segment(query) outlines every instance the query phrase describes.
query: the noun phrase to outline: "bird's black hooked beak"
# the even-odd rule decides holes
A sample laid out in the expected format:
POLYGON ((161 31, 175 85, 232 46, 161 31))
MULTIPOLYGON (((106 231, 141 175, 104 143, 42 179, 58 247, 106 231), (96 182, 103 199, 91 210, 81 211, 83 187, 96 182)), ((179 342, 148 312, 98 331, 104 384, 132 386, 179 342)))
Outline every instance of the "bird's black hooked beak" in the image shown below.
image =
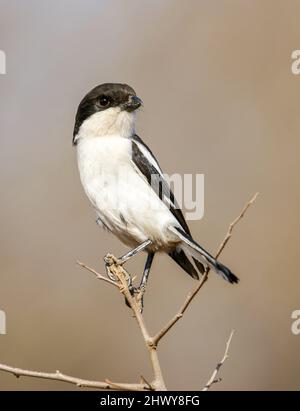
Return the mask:
POLYGON ((142 104, 142 100, 138 97, 134 95, 133 95, 131 96, 130 96, 127 102, 123 104, 122 108, 127 111, 130 112, 134 111, 139 108, 142 104))

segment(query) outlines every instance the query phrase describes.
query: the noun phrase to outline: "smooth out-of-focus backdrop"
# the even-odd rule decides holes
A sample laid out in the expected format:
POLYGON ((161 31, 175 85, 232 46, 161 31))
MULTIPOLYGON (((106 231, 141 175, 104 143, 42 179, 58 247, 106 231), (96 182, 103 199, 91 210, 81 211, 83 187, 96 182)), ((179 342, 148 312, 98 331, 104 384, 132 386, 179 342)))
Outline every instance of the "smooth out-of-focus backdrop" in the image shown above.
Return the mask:
MULTIPOLYGON (((300 337, 291 333, 291 313, 300 307, 299 246, 299 183, 300 77, 291 73, 291 52, 300 48, 299 1, 163 0, 59 0, 0 0, 0 47, 7 56, 7 75, 0 75, 0 191, 1 195, 0 232, 0 308, 7 314, 7 335, 0 335, 0 362, 26 368, 51 371, 57 370, 84 378, 135 381, 142 374, 150 379, 151 371, 146 351, 134 321, 118 292, 95 279, 76 265, 77 258, 103 271, 102 257, 109 251, 118 256, 127 250, 118 240, 99 229, 79 181, 75 150, 71 145, 74 117, 79 101, 94 86, 104 82, 125 82, 134 87, 144 103, 138 122, 138 131, 158 156, 165 173, 205 173, 205 214, 203 220, 191 222, 191 230, 202 245, 215 252, 230 223, 250 197, 258 190, 261 195, 236 230, 221 259, 241 278, 239 286, 231 286, 213 274, 183 319, 161 344, 161 360, 167 384, 172 389, 201 389, 222 354, 231 329, 235 329, 230 358, 221 370, 223 382, 214 386, 215 390, 300 389, 300 337)), ((155 260, 146 297, 145 319, 154 332, 174 314, 196 283, 164 255, 155 260)), ((0 372, 0 389, 78 389, 63 383, 17 378, 0 372)), ((141 274, 144 257, 138 257, 128 265, 132 273, 141 274)))

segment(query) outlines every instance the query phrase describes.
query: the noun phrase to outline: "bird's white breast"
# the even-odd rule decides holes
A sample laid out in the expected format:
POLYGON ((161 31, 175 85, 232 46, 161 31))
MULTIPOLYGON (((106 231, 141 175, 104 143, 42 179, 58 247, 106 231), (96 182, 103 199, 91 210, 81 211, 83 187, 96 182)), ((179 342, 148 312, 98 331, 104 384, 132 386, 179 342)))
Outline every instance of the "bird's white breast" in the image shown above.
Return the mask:
POLYGON ((156 243, 158 249, 167 245, 172 237, 167 227, 177 222, 168 208, 161 202, 159 198, 136 168, 131 159, 131 140, 127 138, 111 135, 106 137, 98 137, 79 140, 77 148, 78 152, 78 164, 82 183, 86 193, 103 225, 120 238, 127 245, 134 246, 150 239, 156 243))

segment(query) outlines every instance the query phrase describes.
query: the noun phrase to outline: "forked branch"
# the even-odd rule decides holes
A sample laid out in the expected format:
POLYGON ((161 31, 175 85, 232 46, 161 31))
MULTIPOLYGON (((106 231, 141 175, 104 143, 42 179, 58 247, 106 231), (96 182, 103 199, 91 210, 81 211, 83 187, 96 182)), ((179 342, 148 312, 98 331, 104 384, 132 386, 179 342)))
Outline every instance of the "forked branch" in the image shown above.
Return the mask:
MULTIPOLYGON (((185 312, 207 280, 210 269, 208 268, 205 272, 200 281, 193 291, 188 294, 186 299, 184 303, 180 309, 174 317, 157 333, 153 339, 156 346, 158 343, 165 335, 183 316, 185 312)), ((228 230, 224 239, 220 245, 215 257, 218 258, 222 252, 232 235, 233 229, 244 216, 249 207, 254 203, 258 195, 257 192, 245 206, 242 210, 238 217, 230 224, 228 230)))
POLYGON ((229 355, 228 356, 229 349, 234 332, 232 330, 229 338, 226 344, 226 347, 224 355, 220 362, 217 365, 210 378, 203 389, 201 390, 204 391, 208 391, 213 384, 223 381, 222 380, 221 378, 216 378, 219 371, 222 366, 227 359, 229 355))
MULTIPOLYGON (((51 373, 21 369, 9 366, 4 364, 0 364, 0 370, 14 375, 17 377, 24 376, 51 380, 62 381, 73 384, 79 387, 84 387, 102 389, 140 391, 152 390, 157 391, 167 390, 163 377, 157 350, 160 341, 183 316, 185 312, 208 279, 209 269, 206 270, 202 278, 193 291, 189 293, 183 305, 174 317, 153 337, 149 333, 140 309, 140 294, 131 295, 128 285, 129 274, 113 255, 109 254, 105 258, 107 270, 110 274, 109 278, 100 274, 95 270, 78 261, 79 265, 93 274, 98 279, 118 288, 126 299, 133 313, 141 333, 149 354, 153 372, 153 378, 151 382, 147 382, 142 376, 140 383, 124 383, 112 382, 107 379, 103 382, 99 381, 92 381, 66 375, 58 371, 51 373), (117 281, 113 281, 114 277, 117 281)), ((246 205, 238 216, 229 226, 227 233, 216 254, 217 259, 227 244, 232 235, 233 230, 237 224, 244 216, 249 207, 253 204, 259 194, 257 192, 246 205)), ((216 377, 221 367, 228 357, 228 350, 233 334, 232 332, 226 346, 225 354, 223 358, 218 364, 211 377, 202 391, 207 391, 213 384, 219 381, 216 377)))

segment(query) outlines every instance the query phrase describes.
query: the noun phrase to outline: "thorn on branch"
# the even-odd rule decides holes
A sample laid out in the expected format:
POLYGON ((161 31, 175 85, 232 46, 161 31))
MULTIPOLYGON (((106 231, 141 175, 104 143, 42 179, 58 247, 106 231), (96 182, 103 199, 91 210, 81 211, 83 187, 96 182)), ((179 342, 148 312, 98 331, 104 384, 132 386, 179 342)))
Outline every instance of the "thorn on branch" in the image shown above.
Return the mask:
POLYGON ((228 340, 226 344, 225 352, 222 359, 221 360, 217 365, 210 378, 206 384, 202 391, 208 391, 210 387, 214 384, 222 381, 222 379, 220 378, 216 378, 217 375, 220 369, 229 356, 228 353, 231 342, 234 332, 234 330, 232 330, 228 340))

